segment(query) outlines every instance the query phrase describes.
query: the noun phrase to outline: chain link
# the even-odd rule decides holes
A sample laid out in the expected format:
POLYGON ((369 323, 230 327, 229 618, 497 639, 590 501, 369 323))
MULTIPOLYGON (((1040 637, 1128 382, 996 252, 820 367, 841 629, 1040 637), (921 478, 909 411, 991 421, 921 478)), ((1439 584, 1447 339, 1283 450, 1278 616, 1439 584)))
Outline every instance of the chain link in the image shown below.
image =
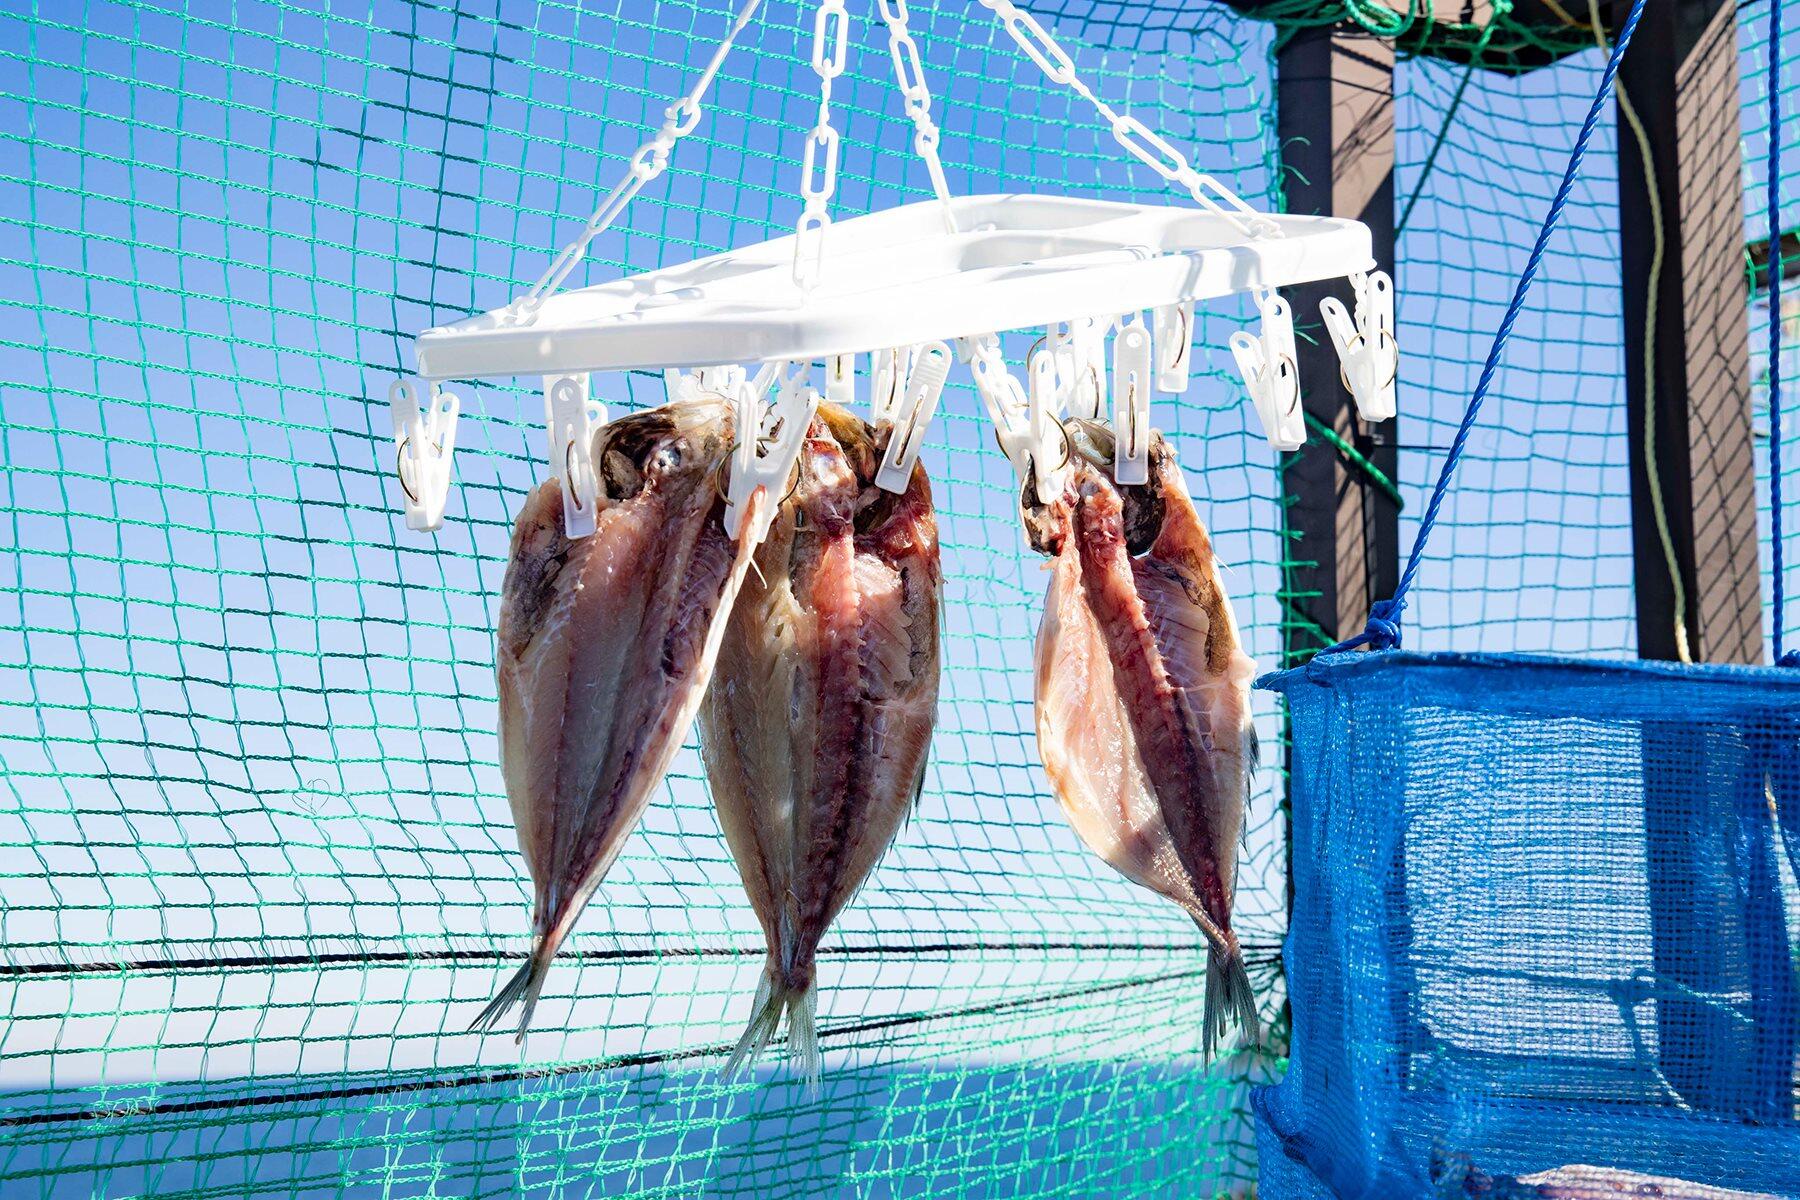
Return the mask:
POLYGON ((1241 232, 1251 237, 1280 236, 1280 228, 1265 214, 1258 212, 1210 175, 1195 171, 1182 153, 1130 115, 1121 114, 1096 94, 1078 75, 1071 57, 1036 19, 1010 0, 980 0, 981 5, 994 13, 1012 39, 1053 83, 1070 88, 1088 102, 1100 115, 1121 147, 1170 183, 1187 191, 1195 203, 1228 221, 1241 232))
POLYGON ((934 192, 941 205, 947 232, 954 233, 959 230, 950 203, 949 187, 938 152, 940 132, 931 115, 932 97, 925 79, 918 44, 910 33, 907 0, 878 0, 879 13, 889 32, 889 46, 897 87, 901 94, 905 112, 915 126, 914 149, 926 165, 934 192))
POLYGON ((850 18, 842 0, 820 0, 815 16, 811 64, 820 81, 820 101, 816 125, 808 132, 804 145, 801 187, 803 210, 796 224, 793 280, 804 296, 816 286, 821 274, 825 235, 831 224, 829 205, 835 191, 840 138, 831 123, 830 103, 834 81, 844 70, 848 51, 850 18))
MULTIPOLYGON (((596 208, 579 235, 558 254, 536 284, 514 300, 509 310, 514 320, 529 324, 547 296, 560 288, 574 268, 582 261, 592 241, 607 230, 642 188, 666 170, 675 144, 695 128, 702 114, 701 102, 737 38, 759 10, 763 0, 746 0, 691 91, 664 110, 664 118, 656 133, 630 156, 627 172, 596 208)), ((837 68, 842 68, 842 53, 840 49, 837 68)))

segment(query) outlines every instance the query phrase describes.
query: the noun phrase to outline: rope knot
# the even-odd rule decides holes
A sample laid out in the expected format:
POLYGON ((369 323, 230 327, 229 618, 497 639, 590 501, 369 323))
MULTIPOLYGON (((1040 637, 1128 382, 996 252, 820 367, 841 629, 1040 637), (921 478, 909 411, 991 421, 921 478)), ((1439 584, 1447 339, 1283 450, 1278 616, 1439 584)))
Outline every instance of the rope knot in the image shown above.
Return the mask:
POLYGON ((1404 601, 1396 599, 1377 601, 1372 607, 1363 635, 1364 643, 1374 650, 1399 649, 1402 643, 1401 614, 1404 608, 1404 601))
POLYGON ((1800 667, 1800 649, 1783 653, 1777 660, 1776 666, 1787 668, 1800 667))

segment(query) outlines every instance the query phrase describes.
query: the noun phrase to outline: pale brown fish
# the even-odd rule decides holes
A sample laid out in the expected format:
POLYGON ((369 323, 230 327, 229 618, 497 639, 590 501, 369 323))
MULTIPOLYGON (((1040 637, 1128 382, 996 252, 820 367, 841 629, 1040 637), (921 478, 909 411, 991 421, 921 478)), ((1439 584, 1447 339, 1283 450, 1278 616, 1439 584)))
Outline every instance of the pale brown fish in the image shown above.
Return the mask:
POLYGON ((1112 432, 1096 422, 1070 421, 1071 464, 1062 493, 1044 500, 1028 481, 1021 504, 1032 546, 1053 559, 1036 657, 1036 720, 1040 755, 1057 798, 1076 832, 1096 854, 1130 880, 1179 904, 1199 926, 1209 946, 1203 1041, 1208 1054, 1234 1018, 1253 1042, 1259 1037, 1259 1020, 1240 945, 1230 926, 1237 856, 1256 748, 1248 696, 1255 665, 1242 653, 1234 617, 1215 563, 1209 536, 1194 509, 1173 452, 1159 433, 1151 436, 1149 484, 1121 487, 1111 481, 1112 432))
MULTIPOLYGON (((475 1028, 491 1029, 514 1003, 524 1002, 518 1029, 522 1039, 555 953, 613 862, 679 748, 707 686, 729 610, 752 560, 752 545, 734 543, 724 526, 721 470, 732 445, 732 407, 723 398, 707 395, 620 418, 598 430, 591 449, 600 484, 594 533, 583 539, 565 537, 561 486, 553 478, 531 493, 517 519, 502 594, 497 643, 501 766, 520 842, 534 885, 534 947, 528 961, 476 1019, 475 1028)), ((767 501, 760 489, 745 508, 749 515, 767 501)))
POLYGON ((1486 1200, 1779 1200, 1774 1194, 1707 1185, 1671 1177, 1657 1176, 1578 1163, 1518 1177, 1488 1174, 1473 1166, 1467 1156, 1434 1154, 1430 1173, 1440 1200, 1476 1196, 1486 1200))
POLYGON ((716 672, 699 719, 703 754, 720 822, 765 936, 768 956, 749 1024, 727 1067, 732 1072, 761 1055, 787 1013, 789 1049, 811 1079, 820 1071, 816 1024, 816 951, 829 925, 866 879, 911 812, 922 788, 938 693, 940 560, 929 485, 922 467, 915 467, 904 495, 889 494, 872 485, 882 444, 862 421, 840 408, 822 403, 802 451, 794 491, 778 511, 729 621, 716 672))

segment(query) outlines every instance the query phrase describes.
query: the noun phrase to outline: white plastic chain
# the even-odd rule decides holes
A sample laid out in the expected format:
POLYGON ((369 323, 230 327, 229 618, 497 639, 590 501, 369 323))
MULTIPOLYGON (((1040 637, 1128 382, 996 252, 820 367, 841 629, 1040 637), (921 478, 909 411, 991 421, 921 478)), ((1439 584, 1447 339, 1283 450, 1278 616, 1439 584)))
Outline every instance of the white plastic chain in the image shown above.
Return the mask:
POLYGON ((1179 151, 1133 116, 1118 113, 1077 76, 1073 61, 1056 40, 1033 16, 1009 0, 980 0, 1002 23, 1007 33, 1052 82, 1069 88, 1089 102, 1108 125, 1114 137, 1122 147, 1170 183, 1185 189, 1196 203, 1231 222, 1241 232, 1249 236, 1280 236, 1280 228, 1211 176, 1195 171, 1179 151))
POLYGON ((834 79, 844 71, 849 41, 849 17, 842 0, 820 0, 816 11, 811 64, 820 81, 820 102, 817 122, 805 137, 800 190, 804 208, 797 222, 793 278, 803 295, 811 292, 821 273, 825 234, 831 223, 828 207, 835 190, 840 137, 830 122, 830 102, 834 79))
POLYGON ((905 112, 915 126, 914 149, 926 165, 935 194, 941 205, 947 232, 956 233, 958 229, 950 202, 949 189, 939 154, 940 132, 931 114, 932 97, 925 80, 918 44, 910 33, 907 0, 878 0, 879 12, 889 31, 889 46, 897 87, 901 94, 905 112))
POLYGON ((591 242, 607 230, 641 189, 666 169, 675 143, 694 129, 701 115, 701 101, 739 35, 761 7, 762 0, 745 0, 732 24, 692 89, 664 111, 664 120, 655 135, 632 154, 627 173, 593 212, 581 233, 559 253, 536 284, 512 302, 510 311, 514 320, 528 325, 547 296, 558 289, 584 257, 591 242))

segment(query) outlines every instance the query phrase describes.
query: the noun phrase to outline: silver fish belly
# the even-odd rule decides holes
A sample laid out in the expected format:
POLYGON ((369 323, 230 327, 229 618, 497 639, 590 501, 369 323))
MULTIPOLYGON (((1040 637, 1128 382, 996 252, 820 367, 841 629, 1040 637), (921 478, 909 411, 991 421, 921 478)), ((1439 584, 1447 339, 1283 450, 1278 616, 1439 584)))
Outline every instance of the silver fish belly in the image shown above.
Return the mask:
POLYGON ((1111 434, 1101 426, 1079 431, 1092 457, 1077 455, 1063 493, 1046 501, 1026 492, 1026 518, 1034 545, 1054 559, 1037 646, 1036 714, 1039 751, 1054 792, 1078 836, 1114 870, 1183 907, 1200 928, 1209 946, 1203 1041, 1209 1054, 1234 1018, 1254 1041, 1260 1026, 1240 946, 1231 926, 1238 849, 1256 750, 1248 696, 1255 667, 1243 652, 1207 534, 1192 505, 1173 454, 1158 434, 1151 445, 1151 480, 1141 487, 1119 488, 1110 479, 1111 434))
POLYGON ((600 429, 591 451, 602 483, 594 534, 579 540, 564 535, 561 487, 552 479, 530 494, 515 524, 511 556, 503 585, 496 654, 502 770, 520 843, 534 886, 534 946, 526 963, 477 1018, 475 1027, 491 1030, 513 1004, 523 1001, 518 1034, 522 1038, 558 948, 619 853, 685 737, 711 675, 725 619, 750 564, 752 546, 735 544, 725 529, 717 475, 731 448, 730 406, 720 397, 705 396, 625 417, 600 429))
POLYGON ((790 1049, 809 1078, 820 1069, 816 1029, 816 952, 828 926, 864 882, 911 812, 923 784, 938 694, 940 562, 929 487, 922 468, 915 468, 906 492, 896 497, 873 488, 879 445, 861 420, 826 404, 808 434, 793 494, 778 512, 727 626, 715 676, 699 715, 703 754, 721 824, 765 937, 768 955, 751 1019, 727 1069, 735 1071, 761 1054, 787 1015, 790 1049))

